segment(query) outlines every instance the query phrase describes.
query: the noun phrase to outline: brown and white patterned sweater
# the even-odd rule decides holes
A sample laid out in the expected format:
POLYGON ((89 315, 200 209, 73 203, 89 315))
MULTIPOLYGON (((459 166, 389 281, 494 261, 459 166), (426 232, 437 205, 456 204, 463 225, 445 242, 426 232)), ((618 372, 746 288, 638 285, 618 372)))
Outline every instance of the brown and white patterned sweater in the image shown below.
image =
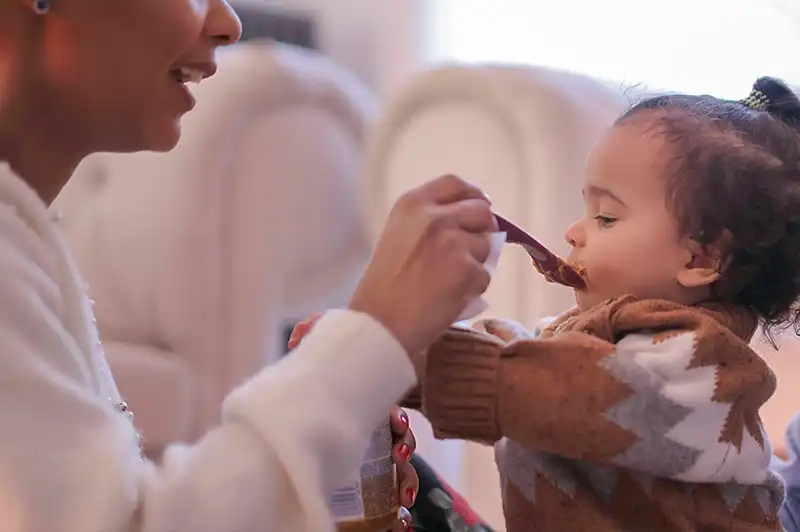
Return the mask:
POLYGON ((431 348, 420 374, 421 388, 410 395, 407 406, 422 409, 432 423, 437 437, 496 443, 496 457, 502 480, 507 532, 560 531, 624 532, 781 530, 776 515, 783 498, 783 481, 768 470, 772 449, 762 427, 758 409, 773 394, 777 381, 765 362, 747 345, 756 328, 756 318, 746 310, 720 306, 689 307, 665 301, 641 300, 629 296, 617 298, 585 312, 568 311, 535 339, 513 323, 488 320, 484 332, 452 328, 431 348))

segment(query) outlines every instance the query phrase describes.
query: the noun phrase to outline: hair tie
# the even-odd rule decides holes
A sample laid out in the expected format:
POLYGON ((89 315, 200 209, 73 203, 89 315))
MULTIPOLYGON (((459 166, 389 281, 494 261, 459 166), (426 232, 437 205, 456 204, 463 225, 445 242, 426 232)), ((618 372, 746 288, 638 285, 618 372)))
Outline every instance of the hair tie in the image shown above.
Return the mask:
POLYGON ((755 111, 767 111, 772 102, 769 97, 763 91, 754 88, 747 97, 738 102, 748 108, 755 111))

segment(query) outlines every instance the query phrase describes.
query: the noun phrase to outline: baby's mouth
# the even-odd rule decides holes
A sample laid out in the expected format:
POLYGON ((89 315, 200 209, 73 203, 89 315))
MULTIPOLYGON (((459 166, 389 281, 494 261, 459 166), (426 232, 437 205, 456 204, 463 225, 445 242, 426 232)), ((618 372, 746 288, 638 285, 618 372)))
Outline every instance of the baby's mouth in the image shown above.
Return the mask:
MULTIPOLYGON (((587 269, 584 265, 579 262, 573 262, 568 260, 567 263, 580 277, 585 283, 588 278, 587 269)), ((585 289, 585 285, 584 287, 577 289, 585 289)))

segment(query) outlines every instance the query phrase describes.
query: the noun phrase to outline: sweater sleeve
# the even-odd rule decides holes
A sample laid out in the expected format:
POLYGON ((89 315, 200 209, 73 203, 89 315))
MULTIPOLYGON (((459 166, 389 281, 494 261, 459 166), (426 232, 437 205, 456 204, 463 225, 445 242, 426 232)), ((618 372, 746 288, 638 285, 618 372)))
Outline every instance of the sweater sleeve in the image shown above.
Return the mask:
MULTIPOLYGON (((486 329, 487 332, 505 341, 528 339, 538 337, 550 326, 556 321, 557 317, 545 317, 538 322, 534 330, 530 333, 519 323, 510 321, 486 320, 477 320, 469 324, 469 327, 474 330, 484 330, 487 326, 491 328, 495 326, 491 331, 486 329)), ((406 395, 401 401, 400 406, 416 410, 422 410, 422 389, 421 385, 417 385, 410 391, 406 395)))
POLYGON ((504 436, 527 448, 577 459, 605 463, 684 481, 763 483, 771 452, 762 430, 758 409, 774 391, 775 378, 763 361, 736 335, 710 315, 675 304, 631 301, 613 306, 601 319, 587 322, 586 327, 537 338, 508 341, 485 333, 452 329, 430 350, 423 378, 423 408, 439 436, 494 442, 504 436))
POLYGON ((372 430, 384 419, 392 404, 415 382, 414 370, 399 343, 379 324, 363 314, 341 311, 328 313, 291 357, 257 375, 227 398, 221 423, 194 446, 173 446, 167 450, 162 466, 140 459, 134 428, 127 418, 113 408, 112 401, 98 393, 97 378, 90 357, 80 350, 64 321, 66 313, 60 291, 60 275, 49 249, 35 238, 26 227, 3 210, 0 214, 0 470, 0 530, 11 532, 182 532, 333 531, 327 495, 358 468, 372 430))

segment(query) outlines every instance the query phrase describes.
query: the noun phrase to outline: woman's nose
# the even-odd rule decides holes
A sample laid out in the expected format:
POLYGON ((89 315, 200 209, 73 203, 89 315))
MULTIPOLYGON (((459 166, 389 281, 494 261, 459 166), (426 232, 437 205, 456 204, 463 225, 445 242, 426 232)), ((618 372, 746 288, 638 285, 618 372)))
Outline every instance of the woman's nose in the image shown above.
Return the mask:
POLYGON ((212 0, 211 5, 206 20, 205 33, 211 37, 217 46, 226 46, 234 44, 240 40, 242 33, 242 28, 240 20, 234 10, 226 0, 212 0))

